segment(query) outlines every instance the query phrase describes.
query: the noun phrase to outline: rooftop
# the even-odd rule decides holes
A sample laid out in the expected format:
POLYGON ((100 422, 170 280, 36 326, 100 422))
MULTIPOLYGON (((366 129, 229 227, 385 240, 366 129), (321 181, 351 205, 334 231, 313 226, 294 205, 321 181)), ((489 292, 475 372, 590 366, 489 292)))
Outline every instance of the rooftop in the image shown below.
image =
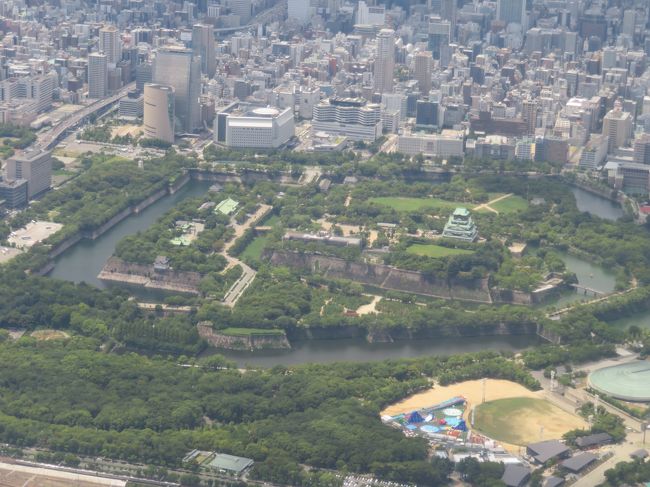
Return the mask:
POLYGON ((587 466, 597 460, 597 456, 589 452, 585 452, 578 455, 572 457, 562 462, 561 465, 564 468, 573 472, 579 472, 587 466))
POLYGON ((252 459, 230 455, 229 454, 217 453, 212 460, 207 463, 207 466, 219 470, 223 470, 239 474, 254 463, 252 459))

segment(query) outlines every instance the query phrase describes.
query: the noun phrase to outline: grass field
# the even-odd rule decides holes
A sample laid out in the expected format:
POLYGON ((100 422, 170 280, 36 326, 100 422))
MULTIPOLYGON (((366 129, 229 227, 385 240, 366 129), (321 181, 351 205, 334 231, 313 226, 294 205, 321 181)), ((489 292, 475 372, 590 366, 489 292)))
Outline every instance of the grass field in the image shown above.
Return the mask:
POLYGON ((500 213, 510 213, 527 209, 528 207, 528 203, 525 199, 520 196, 516 195, 512 195, 491 205, 492 208, 500 213))
POLYGON ((269 235, 261 235, 254 238, 251 242, 244 250, 240 256, 244 260, 250 258, 259 260, 262 252, 269 240, 269 235))
POLYGON ((491 438, 514 445, 525 445, 532 442, 550 439, 559 439, 566 432, 573 429, 584 427, 586 423, 580 417, 566 412, 545 400, 528 397, 515 397, 490 401, 476 406, 474 428, 491 438))
POLYGON ((245 328, 237 328, 231 327, 219 331, 219 333, 229 336, 240 336, 263 335, 283 335, 285 331, 277 329, 267 329, 245 328))
POLYGON ((448 201, 437 198, 420 198, 398 197, 375 197, 368 200, 370 202, 390 207, 398 211, 415 211, 425 209, 453 210, 458 207, 465 207, 469 209, 473 208, 475 205, 467 203, 448 201))
POLYGON ((470 250, 451 248, 433 244, 413 244, 407 248, 407 252, 413 254, 436 258, 440 258, 455 255, 464 255, 474 253, 470 250))

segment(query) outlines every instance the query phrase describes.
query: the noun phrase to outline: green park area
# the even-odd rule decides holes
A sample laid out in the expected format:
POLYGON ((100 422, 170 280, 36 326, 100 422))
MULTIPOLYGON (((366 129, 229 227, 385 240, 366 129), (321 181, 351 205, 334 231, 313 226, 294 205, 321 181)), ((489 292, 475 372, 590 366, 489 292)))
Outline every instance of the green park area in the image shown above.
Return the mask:
POLYGON ((253 259, 260 260, 262 252, 264 248, 270 241, 270 236, 267 234, 264 235, 260 235, 254 238, 249 245, 245 248, 240 257, 244 260, 253 259))
POLYGON ((489 205, 490 207, 500 213, 512 213, 518 211, 522 211, 528 208, 528 203, 523 197, 516 195, 511 195, 506 198, 489 205))
POLYGON ((461 202, 448 201, 438 198, 423 198, 401 197, 375 197, 369 199, 369 202, 378 204, 390 207, 397 211, 402 212, 419 211, 417 210, 428 209, 452 210, 460 206, 469 207, 473 207, 474 205, 461 202))
POLYGON ((468 255, 474 252, 470 250, 453 248, 432 244, 413 244, 407 248, 407 253, 428 257, 439 258, 457 255, 468 255))

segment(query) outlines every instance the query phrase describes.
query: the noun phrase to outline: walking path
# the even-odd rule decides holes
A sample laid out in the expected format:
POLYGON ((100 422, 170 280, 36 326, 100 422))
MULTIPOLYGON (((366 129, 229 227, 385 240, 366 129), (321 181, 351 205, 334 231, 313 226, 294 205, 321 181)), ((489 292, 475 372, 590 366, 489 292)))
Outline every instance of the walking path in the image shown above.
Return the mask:
POLYGON ((479 210, 486 209, 497 214, 499 214, 499 212, 490 206, 493 204, 510 197, 514 194, 513 193, 509 193, 504 195, 503 195, 485 203, 479 205, 473 208, 473 211, 477 211, 479 210))
POLYGON ((249 229, 254 226, 272 210, 272 206, 266 204, 262 204, 253 215, 251 215, 243 224, 237 224, 234 220, 232 225, 236 233, 229 242, 225 244, 221 253, 227 261, 226 270, 238 265, 242 268, 242 273, 238 280, 235 282, 225 294, 222 303, 229 307, 233 307, 247 288, 253 281, 256 275, 256 271, 237 258, 228 254, 228 252, 239 238, 249 229))

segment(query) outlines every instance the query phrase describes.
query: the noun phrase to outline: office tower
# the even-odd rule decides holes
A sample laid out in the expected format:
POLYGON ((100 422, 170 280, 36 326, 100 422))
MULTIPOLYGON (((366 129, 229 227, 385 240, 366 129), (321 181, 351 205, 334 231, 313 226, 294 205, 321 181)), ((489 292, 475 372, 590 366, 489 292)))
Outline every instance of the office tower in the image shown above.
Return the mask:
POLYGON ((385 8, 383 5, 379 6, 368 6, 364 0, 360 0, 358 4, 356 22, 357 24, 368 25, 383 26, 385 23, 385 8))
POLYGON ((497 0, 497 19, 502 21, 507 24, 514 23, 520 24, 525 31, 527 26, 526 15, 526 0, 497 0))
POLYGON ((451 35, 452 39, 455 38, 455 34, 457 19, 457 11, 456 0, 440 0, 440 9, 439 14, 441 19, 446 20, 450 22, 451 31, 451 35))
POLYGON ((159 139, 170 143, 174 143, 175 105, 174 87, 158 84, 146 84, 144 87, 144 133, 146 138, 159 139))
POLYGON ((288 0, 288 5, 287 10, 288 14, 288 18, 297 22, 303 25, 307 24, 311 17, 311 11, 312 9, 309 0, 288 0))
POLYGON ((246 25, 251 18, 252 3, 251 0, 229 0, 228 4, 231 12, 234 15, 238 15, 240 18, 240 25, 246 25))
POLYGON ((432 67, 433 61, 431 52, 426 51, 424 52, 419 52, 415 55, 414 64, 414 76, 417 81, 420 92, 427 96, 431 89, 431 85, 432 67))
POLYGON ((27 197, 30 199, 48 190, 51 186, 52 166, 51 152, 38 149, 32 149, 17 154, 8 159, 6 163, 6 179, 10 181, 27 180, 27 197))
POLYGON ((650 134, 644 133, 635 139, 633 147, 634 162, 644 164, 650 164, 650 134))
POLYGON ((395 32, 391 29, 382 29, 377 36, 377 50, 374 67, 374 92, 379 93, 392 92, 395 61, 395 32))
POLYGON ((199 99, 201 86, 200 75, 200 59, 194 57, 191 50, 181 47, 173 46, 159 49, 154 62, 153 77, 153 83, 173 86, 175 95, 175 114, 179 122, 178 130, 185 132, 193 132, 200 128, 200 112, 199 99))
POLYGON ((527 133, 531 135, 535 133, 535 131, 537 124, 537 120, 538 102, 535 100, 524 100, 522 104, 522 119, 526 122, 527 126, 527 133))
POLYGON ((152 73, 153 69, 151 63, 145 62, 147 63, 142 63, 136 66, 136 88, 139 92, 143 92, 145 83, 151 83, 153 74, 152 73))
POLYGON ((620 103, 617 102, 613 110, 609 111, 605 116, 603 122, 603 135, 609 136, 608 147, 608 152, 612 153, 614 149, 625 145, 629 139, 632 132, 632 117, 630 113, 622 111, 620 103))
POLYGON ((636 19, 636 11, 633 9, 628 9, 624 11, 622 27, 621 32, 633 38, 635 29, 636 19))
POLYGON ((119 32, 115 26, 109 25, 101 28, 99 32, 99 50, 106 55, 107 63, 111 66, 115 66, 121 59, 121 42, 119 32))
POLYGON ((201 60, 201 72, 211 78, 214 76, 216 69, 215 45, 214 30, 212 25, 202 24, 197 24, 193 26, 192 37, 192 45, 194 56, 200 56, 201 60))
POLYGON ((439 103, 435 100, 426 99, 424 100, 418 100, 416 106, 416 127, 418 128, 431 130, 442 125, 439 119, 439 103))
POLYGON ((432 54, 433 59, 440 60, 441 58, 441 52, 448 47, 451 40, 451 24, 446 20, 435 17, 430 19, 428 27, 428 44, 429 50, 432 54))
POLYGON ((91 53, 88 57, 88 98, 99 99, 107 97, 108 77, 108 72, 107 57, 105 54, 97 53, 91 53))

